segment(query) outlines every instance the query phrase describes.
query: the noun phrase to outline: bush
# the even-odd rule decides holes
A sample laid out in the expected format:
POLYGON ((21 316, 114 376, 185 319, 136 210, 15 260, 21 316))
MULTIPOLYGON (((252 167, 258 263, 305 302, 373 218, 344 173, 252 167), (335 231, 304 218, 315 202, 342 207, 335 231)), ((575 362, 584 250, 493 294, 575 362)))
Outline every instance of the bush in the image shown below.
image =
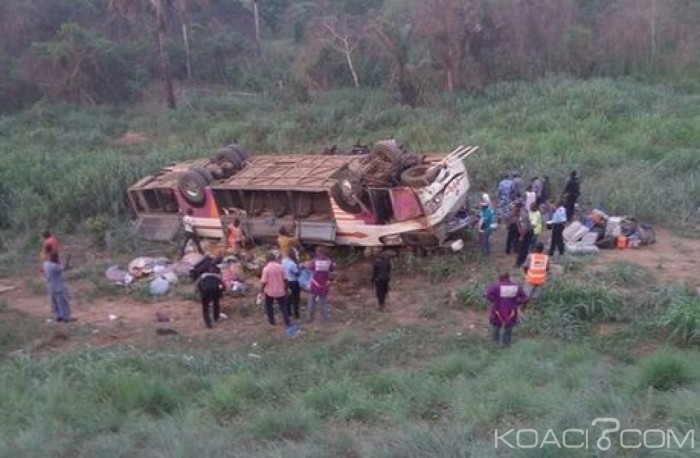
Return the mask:
POLYGON ((692 375, 693 369, 691 364, 682 354, 668 351, 662 351, 647 358, 643 363, 640 385, 641 388, 651 387, 659 391, 667 391, 673 388, 686 384, 692 380, 692 375))
POLYGON ((674 339, 685 344, 700 344, 700 298, 687 295, 689 296, 683 296, 673 301, 659 319, 660 324, 669 330, 669 339, 674 339))

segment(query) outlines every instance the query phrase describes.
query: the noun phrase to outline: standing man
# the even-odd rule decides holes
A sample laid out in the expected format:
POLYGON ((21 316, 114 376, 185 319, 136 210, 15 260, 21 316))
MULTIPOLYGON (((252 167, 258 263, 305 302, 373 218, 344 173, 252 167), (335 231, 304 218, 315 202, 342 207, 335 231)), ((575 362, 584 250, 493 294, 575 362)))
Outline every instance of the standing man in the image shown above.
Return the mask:
POLYGON ((265 302, 265 308, 269 324, 275 326, 274 311, 273 307, 275 300, 280 308, 287 336, 292 337, 296 335, 297 331, 296 327, 292 326, 289 311, 289 304, 287 300, 287 296, 285 280, 285 271, 274 253, 270 252, 266 254, 267 264, 262 270, 261 285, 261 293, 264 294, 265 302))
POLYGON ((218 267, 212 262, 207 271, 201 274, 196 283, 196 287, 201 301, 203 317, 205 325, 208 329, 212 329, 212 320, 210 314, 210 309, 213 309, 213 318, 214 322, 218 322, 220 318, 220 299, 225 288, 224 284, 221 278, 221 273, 218 267))
POLYGON ((493 327, 493 339, 495 343, 500 343, 500 334, 501 328, 505 328, 503 336, 503 346, 510 347, 512 340, 512 331, 518 320, 518 307, 524 304, 527 300, 527 296, 523 288, 520 284, 511 281, 506 271, 499 276, 499 280, 489 285, 486 290, 486 297, 491 304, 490 319, 490 323, 493 327))
POLYGON ((490 253, 490 237, 492 230, 492 226, 494 222, 494 212, 488 202, 482 201, 480 205, 481 211, 479 223, 479 241, 483 256, 488 256, 490 253))
POLYGON ((551 195, 551 185, 549 181, 549 176, 543 176, 540 194, 538 200, 538 206, 548 202, 551 195))
POLYGON ((519 236, 518 247, 518 253, 515 265, 518 268, 522 266, 529 252, 531 240, 533 236, 533 227, 531 223, 528 209, 521 207, 518 217, 517 224, 519 236))
POLYGON ((512 193, 511 197, 514 201, 514 199, 519 199, 523 198, 524 186, 524 182, 521 176, 520 172, 516 171, 511 175, 513 176, 512 183, 512 193))
POLYGON ((525 282, 528 287, 528 300, 538 299, 540 290, 546 282, 549 269, 549 257, 544 252, 544 244, 541 242, 537 242, 534 252, 529 254, 524 264, 523 269, 526 275, 526 279, 525 282))
POLYGON ((310 292, 308 304, 309 314, 309 321, 313 323, 317 303, 320 307, 323 321, 326 322, 330 319, 330 311, 327 300, 330 284, 330 276, 334 266, 332 260, 327 256, 325 247, 319 245, 316 248, 314 259, 307 264, 307 267, 312 273, 310 284, 310 292))
POLYGON ((530 185, 531 185, 533 191, 535 192, 536 196, 536 201, 538 202, 541 200, 543 188, 543 181, 539 176, 535 176, 531 181, 530 185))
POLYGON ((300 271, 300 266, 294 251, 290 251, 282 260, 282 264, 285 274, 285 278, 289 292, 287 299, 290 311, 297 320, 300 318, 300 290, 301 290, 299 281, 300 271))
POLYGON ((297 239, 289 235, 289 231, 283 225, 279 230, 278 240, 277 238, 279 248, 282 256, 288 255, 299 243, 297 239))
POLYGON ((513 182, 511 174, 502 176, 501 180, 498 185, 499 201, 502 202, 506 202, 510 203, 511 199, 512 192, 513 182))
POLYGON ((380 252, 375 258, 373 265, 372 280, 375 290, 376 297, 378 302, 378 311, 384 311, 386 298, 389 289, 389 285, 391 278, 391 262, 387 253, 385 252, 380 252))
POLYGON ((506 245, 506 254, 509 255, 513 252, 518 253, 518 240, 520 236, 518 229, 518 221, 523 205, 522 201, 516 200, 511 207, 509 216, 508 217, 507 236, 506 245))
POLYGON ((560 256, 563 256, 565 249, 563 234, 565 224, 567 221, 567 211, 563 205, 561 199, 556 204, 556 209, 551 220, 547 221, 547 224, 552 226, 552 233, 549 251, 549 255, 551 258, 554 254, 555 248, 558 248, 560 256))
POLYGON ((195 228, 195 222, 193 216, 194 212, 190 207, 182 218, 182 222, 184 231, 184 240, 181 249, 180 257, 184 256, 187 243, 192 239, 197 249, 200 254, 204 254, 200 242, 198 235, 195 228))
POLYGON ((539 207, 537 203, 533 203, 529 210, 529 218, 532 228, 533 233, 530 244, 530 249, 533 249, 537 243, 538 239, 542 232, 543 227, 542 220, 542 214, 539 207))
POLYGON ((59 256, 57 252, 49 252, 49 258, 43 264, 43 273, 49 291, 51 308, 57 322, 72 322, 77 321, 71 315, 69 300, 69 292, 64 279, 63 273, 64 269, 59 260, 59 256))
POLYGON ((564 192, 565 200, 565 205, 567 216, 567 223, 573 220, 574 211, 576 202, 580 195, 580 187, 581 181, 578 176, 576 171, 571 171, 570 177, 565 186, 564 192))

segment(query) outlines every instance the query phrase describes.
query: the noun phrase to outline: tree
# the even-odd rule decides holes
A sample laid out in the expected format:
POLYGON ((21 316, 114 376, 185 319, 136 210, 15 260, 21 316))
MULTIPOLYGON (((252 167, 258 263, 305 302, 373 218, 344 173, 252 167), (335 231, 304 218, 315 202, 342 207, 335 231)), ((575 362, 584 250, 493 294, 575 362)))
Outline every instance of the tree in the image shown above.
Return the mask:
POLYGON ((169 56, 166 50, 167 33, 168 25, 176 10, 178 0, 110 0, 110 6, 120 14, 125 17, 135 17, 143 14, 144 10, 149 11, 152 16, 153 26, 157 34, 158 42, 158 50, 160 70, 165 87, 165 93, 167 106, 172 109, 176 108, 176 102, 170 70, 169 56))
POLYGON ((425 0, 416 3, 414 18, 418 34, 426 40, 430 51, 439 64, 444 76, 443 83, 446 90, 453 91, 462 84, 462 69, 469 47, 469 40, 475 28, 475 0, 425 0))
POLYGON ((192 60, 188 29, 188 9, 187 0, 177 0, 177 7, 178 17, 181 27, 181 32, 182 34, 186 60, 187 79, 192 79, 193 74, 192 67, 192 60))
POLYGON ((358 76, 353 61, 352 54, 358 46, 365 35, 364 31, 365 27, 348 16, 334 17, 329 16, 321 19, 320 24, 320 37, 330 48, 343 55, 353 80, 355 87, 359 88, 360 85, 358 76))

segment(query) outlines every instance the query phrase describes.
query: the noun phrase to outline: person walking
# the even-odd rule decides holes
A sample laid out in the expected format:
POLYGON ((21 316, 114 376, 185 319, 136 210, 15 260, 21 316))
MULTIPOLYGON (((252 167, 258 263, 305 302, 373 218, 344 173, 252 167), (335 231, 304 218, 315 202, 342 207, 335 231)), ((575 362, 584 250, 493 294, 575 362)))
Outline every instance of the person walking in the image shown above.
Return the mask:
POLYGON ((333 261, 327 256, 325 247, 321 246, 317 246, 314 259, 307 264, 307 268, 311 271, 310 292, 308 303, 308 307, 309 321, 313 323, 317 304, 320 307, 323 320, 326 323, 330 318, 330 311, 327 300, 329 291, 330 276, 334 266, 333 261))
POLYGON ((522 207, 518 217, 517 224, 519 237, 518 244, 518 252, 515 264, 516 267, 521 267, 525 260, 530 250, 530 243, 533 236, 533 227, 530 221, 529 211, 522 207))
POLYGON ((570 177, 565 186, 564 192, 565 200, 565 206, 567 214, 567 222, 572 222, 575 209, 576 202, 580 195, 580 191, 581 181, 578 176, 576 171, 571 171, 570 177))
POLYGON ((551 219, 546 223, 552 227, 552 232, 548 256, 552 257, 554 255, 555 249, 558 249, 560 256, 564 256, 565 248, 563 235, 564 227, 567 221, 567 210, 563 205, 561 199, 556 204, 556 209, 551 219))
POLYGON ((509 255, 513 252, 518 253, 518 241, 520 237, 520 234, 518 230, 518 220, 523 204, 521 200, 516 200, 511 207, 509 217, 508 215, 506 246, 505 254, 509 255))
POLYGON ((536 203, 537 197, 536 193, 533 189, 532 185, 528 185, 525 192, 525 208, 528 212, 534 203, 536 203))
POLYGON ((220 321, 220 302, 225 286, 222 280, 220 269, 212 262, 207 270, 198 277, 196 284, 196 289, 201 301, 203 318, 205 325, 208 329, 212 329, 212 314, 214 323, 220 321))
POLYGON ((76 319, 71 317, 71 313, 69 301, 70 297, 68 289, 63 274, 64 268, 60 263, 58 252, 50 252, 49 257, 43 264, 43 273, 47 286, 50 298, 51 309, 57 322, 74 322, 76 319))
POLYGON ((523 266, 523 269, 526 276, 525 282, 528 289, 527 294, 530 301, 538 298, 541 288, 545 285, 549 268, 549 256, 544 253, 544 243, 538 242, 535 247, 534 252, 530 253, 523 266))
POLYGON ((184 231, 184 240, 181 248, 180 257, 184 256, 186 247, 189 241, 192 240, 195 244, 197 251, 201 254, 205 254, 201 246, 199 237, 196 231, 194 217, 193 218, 194 212, 190 207, 182 218, 182 223, 184 231))
POLYGON ((285 279, 285 271, 274 253, 270 252, 266 254, 267 263, 262 271, 261 282, 261 292, 264 296, 265 309, 269 324, 275 326, 274 311, 273 307, 275 300, 280 308, 287 336, 292 337, 296 335, 297 331, 296 327, 292 325, 289 310, 289 304, 287 300, 287 295, 285 279))
POLYGON ((498 281, 490 284, 486 289, 485 295, 491 306, 489 321, 493 329, 493 341, 497 344, 501 342, 501 328, 504 328, 503 339, 503 346, 510 347, 512 340, 512 332, 514 327, 518 321, 518 308, 527 302, 527 296, 522 286, 518 283, 511 281, 508 273, 505 272, 499 275, 498 281))
POLYGON ((299 277, 301 272, 299 264, 294 251, 290 251, 282 260, 282 264, 285 274, 285 278, 289 292, 288 299, 290 312, 297 321, 300 317, 300 289, 299 277))
POLYGON ((385 308, 385 303, 389 288, 391 277, 391 262, 387 253, 383 251, 375 257, 373 264, 372 279, 378 304, 378 310, 382 312, 385 308))
POLYGON ((482 255, 489 256, 490 252, 490 237, 493 230, 494 216, 493 210, 487 201, 482 201, 480 205, 481 210, 479 224, 479 243, 481 247, 482 255))

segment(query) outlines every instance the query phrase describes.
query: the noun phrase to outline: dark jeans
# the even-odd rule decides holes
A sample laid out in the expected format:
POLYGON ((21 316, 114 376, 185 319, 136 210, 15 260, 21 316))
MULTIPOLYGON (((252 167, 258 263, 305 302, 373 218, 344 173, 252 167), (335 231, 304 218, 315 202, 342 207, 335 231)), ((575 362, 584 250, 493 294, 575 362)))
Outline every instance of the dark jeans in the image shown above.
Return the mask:
POLYGON ((191 232, 185 231, 184 236, 184 240, 181 248, 180 257, 184 256, 186 246, 189 240, 193 240, 197 249, 200 254, 204 254, 203 250, 200 243, 200 240, 196 232, 191 232))
POLYGON ((288 285, 290 292, 287 299, 289 304, 290 314, 291 312, 296 320, 300 318, 299 308, 300 310, 300 285, 298 281, 289 281, 288 285))
POLYGON ((508 227, 507 237, 506 244, 506 254, 511 254, 511 252, 518 252, 518 244, 519 232, 516 224, 510 224, 508 227))
MULTIPOLYGON (((503 344, 506 346, 510 346, 512 342, 512 334, 513 326, 505 326, 503 336, 503 344)), ((500 334, 501 326, 497 326, 493 325, 493 339, 496 343, 500 343, 500 334)))
POLYGON ((564 227, 564 223, 558 223, 552 225, 552 234, 549 251, 549 255, 550 257, 554 255, 555 248, 558 248, 560 256, 564 254, 565 248, 563 236, 564 227))
POLYGON ((374 284, 376 296, 378 301, 379 308, 380 310, 384 309, 387 294, 389 290, 389 279, 385 280, 375 280, 374 284))
POLYGON ((208 328, 212 328, 212 321, 210 315, 210 305, 213 310, 213 318, 215 322, 218 322, 220 317, 220 302, 221 292, 218 290, 200 292, 202 309, 204 322, 208 328))
POLYGON ((291 323, 289 305, 289 303, 286 296, 275 298, 265 295, 265 308, 268 319, 268 321, 271 325, 275 325, 273 303, 276 300, 279 306, 283 319, 285 326, 289 327, 291 323))
POLYGON ((534 234, 532 230, 528 230, 523 236, 519 244, 518 255, 516 261, 516 265, 519 267, 524 263, 529 253, 529 251, 531 240, 534 234))

